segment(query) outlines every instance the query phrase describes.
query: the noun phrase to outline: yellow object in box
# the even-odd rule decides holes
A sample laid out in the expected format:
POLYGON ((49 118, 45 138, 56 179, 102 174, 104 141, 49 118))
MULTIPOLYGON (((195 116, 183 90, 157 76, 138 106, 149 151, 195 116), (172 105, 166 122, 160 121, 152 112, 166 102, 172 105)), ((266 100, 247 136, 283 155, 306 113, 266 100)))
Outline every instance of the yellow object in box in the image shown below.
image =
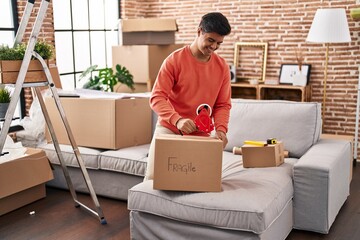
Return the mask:
POLYGON ((153 189, 164 190, 192 191, 199 192, 217 192, 221 191, 222 153, 223 149, 222 141, 218 139, 207 137, 168 135, 160 135, 155 138, 154 178, 153 189))
POLYGON ((284 161, 284 148, 282 142, 276 142, 278 143, 265 146, 247 145, 246 144, 241 147, 242 156, 243 160, 243 164, 244 168, 265 167, 275 167, 281 165, 284 161))
POLYGON ((48 181, 53 179, 53 174, 47 157, 43 150, 28 148, 24 156, 16 159, 3 162, 0 161, 0 216, 32 202, 45 197, 46 195, 45 183, 48 181))

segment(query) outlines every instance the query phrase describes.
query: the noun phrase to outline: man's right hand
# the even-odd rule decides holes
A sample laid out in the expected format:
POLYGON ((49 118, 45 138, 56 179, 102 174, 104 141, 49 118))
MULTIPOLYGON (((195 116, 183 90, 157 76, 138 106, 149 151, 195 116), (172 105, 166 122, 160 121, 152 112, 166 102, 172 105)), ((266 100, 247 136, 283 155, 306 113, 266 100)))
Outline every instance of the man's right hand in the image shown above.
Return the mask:
POLYGON ((176 124, 177 129, 183 133, 188 134, 189 134, 197 130, 197 128, 193 120, 186 118, 182 118, 178 120, 176 124))

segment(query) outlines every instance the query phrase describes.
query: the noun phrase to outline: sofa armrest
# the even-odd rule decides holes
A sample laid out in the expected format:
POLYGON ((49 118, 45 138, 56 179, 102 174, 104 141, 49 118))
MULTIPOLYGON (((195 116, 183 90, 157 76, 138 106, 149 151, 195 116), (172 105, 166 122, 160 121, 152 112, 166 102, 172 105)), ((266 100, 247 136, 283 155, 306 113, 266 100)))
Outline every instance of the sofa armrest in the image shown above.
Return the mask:
POLYGON ((351 142, 345 140, 321 139, 306 152, 298 161, 294 166, 294 228, 324 233, 328 232, 340 209, 349 195, 350 170, 352 159, 351 142))

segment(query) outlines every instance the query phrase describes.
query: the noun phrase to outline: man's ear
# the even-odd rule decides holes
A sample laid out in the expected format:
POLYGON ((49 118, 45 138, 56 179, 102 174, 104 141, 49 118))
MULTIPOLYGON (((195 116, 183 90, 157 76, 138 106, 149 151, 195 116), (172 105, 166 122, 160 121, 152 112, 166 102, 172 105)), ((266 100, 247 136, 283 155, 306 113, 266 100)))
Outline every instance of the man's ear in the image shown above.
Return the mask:
POLYGON ((198 38, 200 35, 202 30, 201 27, 198 27, 197 32, 198 38))

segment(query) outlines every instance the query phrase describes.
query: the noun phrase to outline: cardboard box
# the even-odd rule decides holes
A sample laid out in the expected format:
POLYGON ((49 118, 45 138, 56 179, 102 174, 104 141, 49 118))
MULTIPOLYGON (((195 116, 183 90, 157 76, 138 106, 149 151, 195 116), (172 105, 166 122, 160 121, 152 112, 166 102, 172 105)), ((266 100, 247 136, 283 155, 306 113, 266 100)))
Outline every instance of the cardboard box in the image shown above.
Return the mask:
POLYGON ((125 66, 133 76, 134 82, 141 83, 146 83, 150 81, 154 82, 161 66, 166 57, 167 57, 174 51, 184 46, 181 44, 174 44, 172 45, 154 45, 124 46, 112 46, 112 57, 113 69, 115 70, 116 63, 122 65, 120 66, 125 66))
POLYGON ((223 145, 221 140, 208 137, 185 136, 169 135, 158 135, 155 140, 154 179, 153 185, 154 189, 165 190, 191 191, 200 192, 217 192, 221 191, 222 157, 223 145))
POLYGON ((147 83, 134 83, 134 90, 131 89, 124 84, 120 83, 119 83, 114 86, 114 92, 123 93, 138 93, 151 92, 151 86, 147 83))
MULTIPOLYGON (((0 63, 0 83, 7 84, 14 84, 16 83, 19 72, 22 62, 21 60, 2 60, 0 63)), ((46 76, 41 64, 39 60, 31 60, 29 64, 28 70, 26 74, 24 82, 27 83, 43 82, 47 80, 46 76)), ((48 60, 45 60, 48 66, 54 82, 58 85, 59 80, 59 76, 58 71, 56 66, 49 66, 48 60)))
MULTIPOLYGON (((75 140, 78 146, 90 147, 108 149, 116 149, 150 143, 152 135, 152 116, 148 98, 111 99, 103 98, 72 98, 61 98, 61 103, 75 140)), ((70 144, 70 142, 58 110, 53 99, 48 96, 45 100, 45 104, 50 117, 51 122, 55 130, 56 136, 60 144, 70 144)), ((50 143, 51 138, 47 130, 46 137, 50 143)))
POLYGON ((175 31, 177 31, 176 19, 169 19, 147 18, 143 18, 141 19, 121 19, 119 26, 119 39, 120 45, 146 45, 151 44, 160 45, 175 44, 175 31))
POLYGON ((284 150, 283 143, 281 142, 276 143, 278 144, 268 145, 264 147, 252 145, 243 145, 241 148, 243 160, 243 164, 244 168, 267 167, 273 167, 281 165, 284 161, 284 150))
POLYGON ((25 156, 17 159, 4 162, 0 162, 0 216, 32 202, 45 197, 46 196, 45 183, 46 182, 53 179, 53 173, 52 173, 48 158, 43 150, 28 148, 25 156))

